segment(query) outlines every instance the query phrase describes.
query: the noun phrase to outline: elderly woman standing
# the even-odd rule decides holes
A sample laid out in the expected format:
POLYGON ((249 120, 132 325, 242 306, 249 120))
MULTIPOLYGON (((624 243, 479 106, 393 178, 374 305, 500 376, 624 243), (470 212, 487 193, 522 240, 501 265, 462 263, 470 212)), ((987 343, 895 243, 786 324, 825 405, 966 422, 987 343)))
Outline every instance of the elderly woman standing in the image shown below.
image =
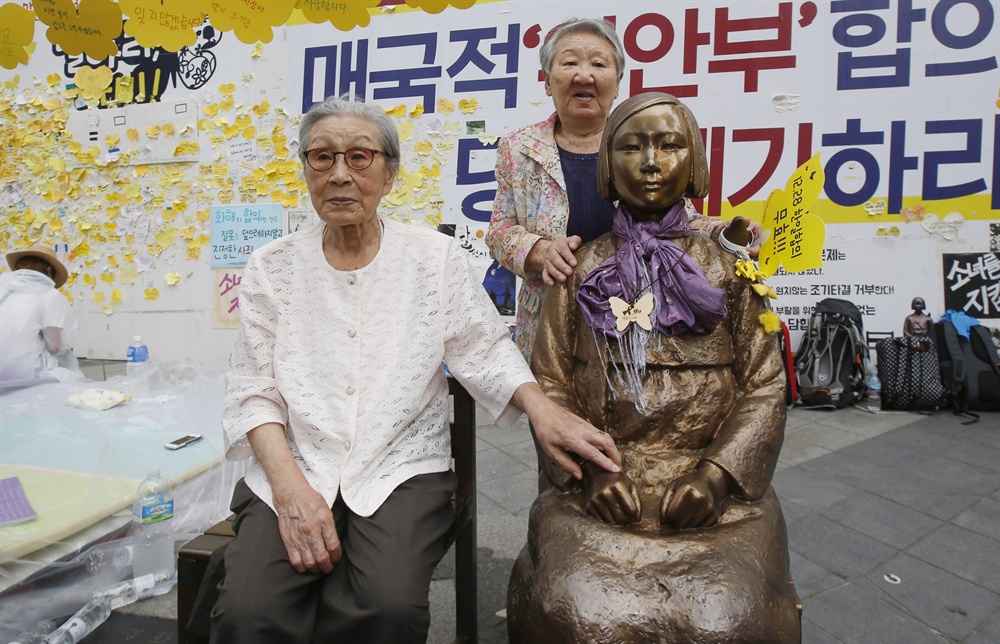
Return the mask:
POLYGON ((547 120, 514 131, 500 139, 496 167, 498 187, 486 241, 495 259, 524 280, 518 294, 516 344, 529 360, 544 287, 566 279, 576 264, 573 254, 580 245, 608 232, 615 207, 598 196, 596 182, 597 154, 608 115, 617 96, 625 62, 624 51, 612 25, 604 20, 572 19, 555 28, 540 49, 539 56, 547 95, 551 96, 556 110, 547 120))
MULTIPOLYGON (((625 53, 613 26, 605 20, 571 19, 554 28, 540 49, 539 56, 547 93, 553 100, 555 111, 547 120, 511 132, 499 141, 496 168, 498 187, 486 240, 494 258, 524 280, 518 293, 516 343, 529 361, 545 287, 564 281, 572 274, 577 261, 573 254, 580 246, 609 231, 616 206, 600 198, 597 185, 597 156, 606 123, 618 93, 625 66, 625 53)), ((696 214, 689 206, 688 213, 694 228, 708 229, 715 237, 724 224, 696 214)), ((751 228, 759 236, 760 224, 752 223, 751 228)))
POLYGON ((790 583, 785 523, 771 484, 785 425, 784 378, 776 338, 764 330, 766 303, 736 271, 736 259, 702 233, 692 233, 682 198, 703 196, 708 189, 708 168, 697 122, 688 108, 668 94, 648 93, 627 99, 611 114, 599 158, 598 181, 606 198, 619 200, 612 231, 581 248, 573 277, 547 291, 531 365, 544 391, 561 405, 612 434, 622 451, 622 472, 609 474, 584 463, 585 476, 579 486, 552 476, 531 509, 528 543, 516 561, 508 588, 508 629, 512 642, 796 642, 799 638, 797 599, 790 583))
POLYGON ((268 244, 252 255, 243 277, 240 296, 241 324, 230 366, 224 424, 227 458, 254 460, 233 495, 236 537, 225 554, 225 576, 213 615, 212 642, 423 642, 429 626, 428 595, 431 573, 443 554, 455 483, 450 467, 447 384, 441 365, 445 360, 453 374, 503 427, 526 411, 549 454, 577 477, 582 473, 568 451, 614 471, 620 459, 610 439, 543 396, 454 239, 378 217, 377 204, 391 190, 399 162, 399 144, 394 124, 379 107, 332 97, 311 109, 302 119, 300 135, 307 185, 321 223, 268 244))

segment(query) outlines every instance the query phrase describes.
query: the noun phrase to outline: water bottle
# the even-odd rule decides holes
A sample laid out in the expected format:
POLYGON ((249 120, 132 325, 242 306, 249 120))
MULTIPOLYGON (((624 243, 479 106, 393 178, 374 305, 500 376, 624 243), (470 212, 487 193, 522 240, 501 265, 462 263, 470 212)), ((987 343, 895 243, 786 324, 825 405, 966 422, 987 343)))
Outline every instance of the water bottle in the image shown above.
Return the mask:
POLYGON ((20 634, 12 641, 8 644, 42 644, 46 636, 51 632, 57 623, 53 620, 42 620, 20 634))
POLYGON ((877 369, 873 368, 871 371, 871 375, 867 384, 868 389, 867 400, 867 410, 874 413, 881 411, 881 384, 878 375, 877 369))
POLYGON ((110 604, 107 600, 91 600, 72 616, 68 621, 55 631, 43 638, 42 643, 47 644, 76 644, 107 619, 112 610, 110 604))
POLYGON ((123 581, 108 588, 93 593, 93 600, 105 600, 109 603, 112 610, 116 609, 153 596, 156 590, 166 584, 171 584, 173 580, 173 573, 167 570, 152 574, 144 575, 123 581))
POLYGON ((137 397, 143 397, 148 396, 150 368, 148 349, 142 341, 141 335, 136 335, 126 351, 126 378, 133 395, 137 397))
POLYGON ((156 583, 151 594, 156 595, 165 593, 172 587, 175 576, 173 529, 174 503, 169 485, 157 468, 150 471, 148 476, 139 486, 133 506, 133 575, 135 579, 148 575, 154 575, 162 581, 156 583))

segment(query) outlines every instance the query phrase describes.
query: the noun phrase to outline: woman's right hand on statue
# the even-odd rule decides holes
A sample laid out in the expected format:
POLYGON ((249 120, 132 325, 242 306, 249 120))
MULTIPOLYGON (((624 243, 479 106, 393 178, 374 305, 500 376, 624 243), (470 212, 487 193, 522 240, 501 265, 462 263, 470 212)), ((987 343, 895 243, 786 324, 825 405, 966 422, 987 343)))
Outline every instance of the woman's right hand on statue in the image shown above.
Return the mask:
POLYGON ((589 515, 615 525, 624 525, 637 522, 641 519, 641 502, 638 489, 630 478, 622 473, 613 473, 593 467, 585 466, 584 488, 585 496, 585 510, 589 515))
POLYGON ((558 237, 551 240, 540 240, 534 245, 526 258, 525 263, 527 270, 536 274, 540 274, 543 281, 547 286, 552 286, 559 282, 565 282, 573 273, 577 263, 574 254, 582 243, 582 239, 578 236, 558 237))

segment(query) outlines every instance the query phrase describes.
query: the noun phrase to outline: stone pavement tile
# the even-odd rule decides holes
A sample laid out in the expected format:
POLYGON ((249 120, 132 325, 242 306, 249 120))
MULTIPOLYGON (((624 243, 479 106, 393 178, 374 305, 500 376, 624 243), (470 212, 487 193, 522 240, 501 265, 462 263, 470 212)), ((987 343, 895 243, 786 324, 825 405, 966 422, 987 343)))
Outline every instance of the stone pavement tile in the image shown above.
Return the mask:
POLYGON ((846 643, 871 644, 875 643, 896 644, 919 644, 926 643, 941 644, 948 641, 904 612, 885 602, 854 584, 847 584, 812 598, 804 604, 803 617, 814 623, 817 627, 837 640, 846 643))
POLYGON ((995 644, 1000 641, 1000 611, 997 611, 994 615, 977 628, 972 635, 963 640, 963 644, 995 644))
POLYGON ((523 463, 534 471, 537 471, 538 465, 537 455, 534 441, 529 438, 529 440, 525 440, 503 446, 500 449, 523 463))
POLYGON ((1000 500, 990 497, 986 497, 953 519, 952 523, 987 537, 1000 541, 1000 500))
POLYGON ((1000 542, 954 525, 946 524, 906 550, 910 555, 962 577, 994 592, 1000 593, 1000 542))
POLYGON ((835 639, 828 634, 821 630, 809 620, 803 619, 801 644, 839 644, 839 641, 835 639))
POLYGON ((857 407, 847 407, 828 414, 818 414, 815 421, 817 424, 847 431, 866 438, 870 438, 887 432, 899 427, 908 425, 918 421, 920 417, 904 412, 881 412, 876 415, 857 407))
POLYGON ((802 464, 782 470, 775 474, 771 482, 781 501, 788 500, 794 502, 812 511, 817 512, 857 492, 856 488, 803 469, 802 464))
POLYGON ((813 516, 812 512, 800 505, 789 500, 784 499, 780 499, 780 504, 785 520, 786 526, 793 524, 807 517, 813 516))
POLYGON ((859 488, 867 488, 877 484, 877 481, 894 475, 896 471, 887 467, 877 466, 869 461, 838 452, 833 452, 804 463, 800 467, 807 471, 859 488))
POLYGON ((510 513, 515 513, 530 508, 538 494, 538 485, 536 476, 529 470, 528 476, 522 471, 506 476, 499 476, 492 480, 486 485, 479 488, 479 493, 488 497, 504 508, 510 513))
POLYGON ((904 548, 915 542, 942 524, 941 520, 870 493, 863 492, 838 503, 824 510, 823 515, 839 523, 896 548, 904 548))
POLYGON ((891 469, 907 467, 924 462, 933 456, 925 452, 887 441, 879 437, 858 442, 841 449, 840 453, 849 456, 860 458, 879 466, 891 469))
POLYGON ((913 425, 898 428, 881 435, 880 439, 894 443, 899 444, 936 455, 947 452, 959 446, 964 440, 949 431, 924 421, 913 425))
POLYGON ((510 476, 514 474, 526 474, 532 471, 527 465, 498 449, 491 449, 477 452, 476 472, 478 485, 483 485, 493 479, 510 476))
POLYGON ((1000 596, 937 567, 902 553, 868 575, 866 590, 904 609, 932 628, 957 640, 963 639, 1000 607, 1000 596), (884 580, 884 574, 893 574, 901 580, 897 585, 884 580))
POLYGON ((797 465, 820 456, 830 453, 829 449, 815 444, 801 438, 799 434, 795 434, 790 436, 786 434, 779 457, 779 462, 786 467, 797 465))
POLYGON ((786 434, 798 428, 810 426, 815 420, 813 413, 811 411, 800 408, 792 408, 787 411, 785 427, 786 434))
POLYGON ((524 518, 508 515, 503 516, 483 516, 477 523, 477 535, 479 547, 491 549, 494 557, 515 560, 520 553, 526 542, 528 521, 524 518))
POLYGON ((844 583, 842 579, 820 566, 807 559, 793 550, 789 550, 790 564, 790 573, 800 600, 804 602, 810 597, 844 583))
POLYGON ((502 516, 509 515, 509 511, 488 496, 488 495, 481 486, 477 488, 477 517, 494 516, 502 516))
POLYGON ((831 451, 835 451, 865 439, 851 432, 842 430, 836 430, 824 425, 814 425, 797 432, 796 437, 804 441, 827 449, 831 451))
MULTIPOLYGON (((948 458, 957 461, 996 471, 1000 466, 1000 449, 982 444, 973 440, 966 440, 963 444, 944 454, 948 458)), ((992 433, 1000 437, 1000 431, 992 433)))
POLYGON ((949 520, 978 501, 981 495, 929 479, 910 472, 904 472, 892 478, 884 480, 870 490, 875 494, 943 520, 949 520))
POLYGON ((1000 488, 1000 469, 995 468, 987 469, 941 456, 937 456, 910 470, 917 475, 962 489, 972 490, 980 494, 988 494, 1000 488))
POLYGON ((502 429, 490 424, 478 426, 476 432, 477 437, 482 440, 495 447, 501 447, 515 443, 531 439, 530 431, 525 424, 522 428, 520 423, 514 424, 514 426, 502 429))
POLYGON ((894 556, 898 552, 893 548, 821 516, 816 516, 799 521, 788 528, 789 548, 829 571, 841 579, 848 581, 867 574, 870 570, 894 556))

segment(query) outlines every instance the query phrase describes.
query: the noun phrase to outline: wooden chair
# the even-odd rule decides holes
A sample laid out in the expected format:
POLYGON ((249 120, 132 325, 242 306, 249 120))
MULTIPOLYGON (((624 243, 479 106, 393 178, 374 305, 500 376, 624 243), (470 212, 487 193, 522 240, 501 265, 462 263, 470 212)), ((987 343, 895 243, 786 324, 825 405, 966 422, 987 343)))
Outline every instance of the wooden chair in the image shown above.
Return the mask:
MULTIPOLYGON (((458 381, 449 377, 449 392, 453 407, 451 426, 452 453, 458 484, 454 499, 454 520, 446 536, 448 546, 455 545, 456 643, 477 642, 478 628, 476 504, 476 402, 458 381)), ((185 544, 178 553, 177 614, 178 644, 206 644, 208 639, 188 631, 187 626, 212 553, 229 542, 234 536, 230 517, 185 544)))

